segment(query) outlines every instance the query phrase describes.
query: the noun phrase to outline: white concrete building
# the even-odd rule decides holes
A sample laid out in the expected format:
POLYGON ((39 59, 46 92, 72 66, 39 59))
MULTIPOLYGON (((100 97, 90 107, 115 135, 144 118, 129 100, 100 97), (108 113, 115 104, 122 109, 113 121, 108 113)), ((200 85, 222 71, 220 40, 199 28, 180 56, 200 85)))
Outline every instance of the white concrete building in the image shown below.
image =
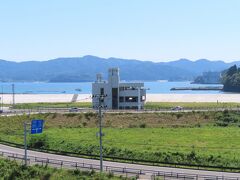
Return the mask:
POLYGON ((92 85, 92 93, 93 97, 92 99, 93 109, 97 109, 99 105, 99 99, 97 96, 101 94, 106 96, 103 101, 103 105, 108 109, 143 109, 146 98, 146 89, 144 89, 144 83, 126 82, 120 82, 119 72, 119 68, 110 68, 108 72, 108 81, 103 81, 102 78, 101 74, 97 74, 97 80, 92 85))

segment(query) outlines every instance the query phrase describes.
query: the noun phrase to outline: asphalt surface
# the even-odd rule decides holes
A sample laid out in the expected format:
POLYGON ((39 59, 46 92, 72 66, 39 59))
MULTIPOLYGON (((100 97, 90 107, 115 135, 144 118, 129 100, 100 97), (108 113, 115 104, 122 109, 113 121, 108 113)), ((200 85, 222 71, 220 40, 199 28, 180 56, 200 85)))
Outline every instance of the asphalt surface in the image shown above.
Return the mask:
MULTIPOLYGON (((237 177, 240 178, 240 173, 217 172, 216 171, 196 170, 187 169, 179 168, 159 167, 155 166, 141 165, 125 163, 113 162, 107 161, 103 161, 104 166, 110 166, 126 168, 131 168, 135 169, 161 171, 167 172, 182 173, 199 175, 212 176, 237 177)), ((33 156, 41 158, 47 158, 56 160, 69 161, 77 162, 82 163, 86 163, 95 165, 99 165, 99 160, 95 160, 91 159, 81 158, 66 156, 53 154, 40 152, 29 150, 28 149, 28 154, 29 156, 33 156)), ((0 151, 11 153, 24 154, 24 150, 19 148, 16 148, 0 144, 0 151)))
MULTIPOLYGON (((78 111, 74 112, 70 112, 72 111, 68 108, 48 108, 30 109, 10 109, 6 107, 0 115, 1 116, 10 116, 28 114, 49 113, 80 113, 95 112, 97 111, 90 108, 79 108, 78 111)), ((103 110, 104 113, 176 113, 181 112, 185 113, 195 111, 201 112, 216 111, 222 111, 227 110, 236 111, 240 111, 240 108, 211 108, 209 109, 192 109, 174 110, 169 109, 153 110, 143 110, 139 111, 135 110, 103 110)))

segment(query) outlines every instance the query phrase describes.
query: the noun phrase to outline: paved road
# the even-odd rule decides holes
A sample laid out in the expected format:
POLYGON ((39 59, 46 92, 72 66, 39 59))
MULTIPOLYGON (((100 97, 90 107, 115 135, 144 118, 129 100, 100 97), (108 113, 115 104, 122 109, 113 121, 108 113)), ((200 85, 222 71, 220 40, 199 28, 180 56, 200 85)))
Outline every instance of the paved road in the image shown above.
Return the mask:
MULTIPOLYGON (((201 170, 194 170, 178 168, 160 167, 154 166, 140 165, 125 163, 112 162, 108 161, 104 161, 104 165, 107 166, 113 166, 125 168, 130 168, 146 170, 162 171, 169 172, 181 173, 194 174, 200 175, 217 176, 232 177, 236 177, 240 178, 240 173, 234 173, 220 172, 201 170)), ((99 165, 99 161, 90 159, 72 157, 47 153, 45 153, 34 151, 29 150, 28 153, 29 156, 33 156, 42 158, 46 158, 58 160, 68 161, 72 161, 82 163, 94 164, 99 165)), ((19 148, 16 148, 0 144, 0 151, 2 151, 12 153, 24 154, 24 150, 19 148)))
MULTIPOLYGON (((186 112, 184 113, 195 111, 203 112, 214 111, 223 111, 226 109, 236 111, 240 111, 240 108, 213 108, 209 109, 193 109, 175 110, 164 109, 158 110, 146 110, 142 111, 130 110, 113 110, 115 111, 108 110, 104 112, 106 113, 171 113, 186 112)), ((30 109, 8 109, 6 108, 0 115, 1 116, 10 116, 28 114, 47 113, 69 113, 69 108, 48 108, 30 109)), ((97 111, 90 108, 79 108, 78 112, 73 112, 76 113, 80 113, 95 112, 97 111)))

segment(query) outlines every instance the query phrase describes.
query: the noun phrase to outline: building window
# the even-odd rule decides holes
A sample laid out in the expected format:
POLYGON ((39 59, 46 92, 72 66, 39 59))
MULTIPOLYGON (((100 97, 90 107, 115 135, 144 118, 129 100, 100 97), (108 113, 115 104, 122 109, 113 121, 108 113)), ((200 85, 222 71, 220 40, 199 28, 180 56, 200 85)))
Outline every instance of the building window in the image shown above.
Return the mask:
POLYGON ((103 95, 104 95, 104 88, 100 88, 100 94, 103 95))
POLYGON ((131 109, 138 109, 138 106, 132 106, 131 109))
POLYGON ((119 97, 119 102, 124 102, 124 97, 119 97))
POLYGON ((138 102, 138 97, 125 97, 125 102, 138 102))
POLYGON ((118 101, 119 103, 118 99, 119 101, 118 96, 118 88, 112 88, 112 109, 118 109, 118 101))

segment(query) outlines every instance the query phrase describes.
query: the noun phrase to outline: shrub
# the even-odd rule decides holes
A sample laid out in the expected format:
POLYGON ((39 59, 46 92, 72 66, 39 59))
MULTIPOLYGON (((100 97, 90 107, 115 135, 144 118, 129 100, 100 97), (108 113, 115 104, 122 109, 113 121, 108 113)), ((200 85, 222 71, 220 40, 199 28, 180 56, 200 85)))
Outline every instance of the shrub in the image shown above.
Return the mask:
POLYGON ((87 126, 87 122, 83 122, 82 124, 84 128, 85 127, 87 126))
POLYGON ((92 116, 93 117, 96 117, 96 113, 90 112, 86 113, 84 115, 87 120, 90 120, 92 116))
POLYGON ((136 128, 138 126, 134 124, 132 124, 130 123, 128 127, 129 128, 136 128))
POLYGON ((177 113, 176 116, 178 120, 180 118, 184 115, 181 113, 177 113))
POLYGON ((83 119, 82 118, 82 114, 79 114, 78 117, 79 120, 83 119))
POLYGON ((114 176, 113 172, 109 172, 107 175, 108 178, 110 179, 114 177, 114 176))
POLYGON ((141 128, 146 128, 146 123, 143 123, 138 126, 141 128))
POLYGON ((202 124, 198 123, 197 122, 196 127, 201 127, 201 125, 202 124))
POLYGON ((209 119, 209 115, 206 115, 205 113, 204 118, 205 119, 209 119))
POLYGON ((68 113, 63 115, 67 116, 65 117, 74 117, 78 115, 77 113, 68 113))
POLYGON ((53 113, 52 115, 52 119, 55 119, 57 117, 57 113, 53 113))
POLYGON ((29 141, 29 144, 28 142, 29 147, 35 148, 39 148, 39 149, 43 148, 47 148, 49 147, 48 142, 48 137, 44 134, 40 134, 42 135, 32 135, 29 141))
POLYGON ((228 110, 224 110, 223 113, 220 113, 216 114, 215 121, 216 121, 216 125, 219 126, 225 127, 231 124, 233 125, 237 125, 240 121, 239 115, 235 113, 232 112, 231 114, 228 110))

